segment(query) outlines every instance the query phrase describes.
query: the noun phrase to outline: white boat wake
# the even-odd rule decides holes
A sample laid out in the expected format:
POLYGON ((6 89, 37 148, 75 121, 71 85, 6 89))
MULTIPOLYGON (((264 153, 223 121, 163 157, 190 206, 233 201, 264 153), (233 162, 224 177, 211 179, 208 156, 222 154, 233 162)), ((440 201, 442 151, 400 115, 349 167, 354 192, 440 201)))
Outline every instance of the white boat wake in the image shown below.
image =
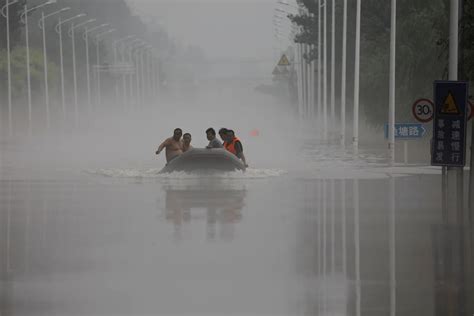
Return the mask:
POLYGON ((167 179, 200 179, 204 178, 223 179, 264 179, 274 177, 278 177, 287 173, 285 170, 277 169, 255 169, 249 168, 244 172, 240 171, 224 172, 203 171, 190 173, 182 172, 175 172, 164 174, 159 173, 161 169, 157 168, 142 169, 136 168, 123 169, 117 168, 119 169, 108 169, 88 170, 84 171, 89 174, 117 178, 144 178, 167 179))

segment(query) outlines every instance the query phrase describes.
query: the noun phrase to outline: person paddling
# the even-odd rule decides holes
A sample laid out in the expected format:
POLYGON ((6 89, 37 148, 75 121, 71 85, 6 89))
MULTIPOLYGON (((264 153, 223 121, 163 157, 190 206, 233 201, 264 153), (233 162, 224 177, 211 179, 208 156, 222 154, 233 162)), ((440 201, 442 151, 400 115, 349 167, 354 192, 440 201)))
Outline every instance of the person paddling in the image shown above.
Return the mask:
POLYGON ((235 155, 240 159, 241 159, 245 166, 246 167, 248 167, 245 156, 243 152, 243 147, 241 142, 239 138, 235 136, 235 134, 233 130, 227 130, 226 134, 225 132, 225 137, 224 148, 231 153, 235 155))
POLYGON ((182 134, 182 129, 178 128, 177 127, 174 131, 174 132, 172 137, 168 138, 159 146, 157 152, 156 150, 156 155, 159 155, 162 151, 162 150, 166 148, 166 157, 167 163, 168 163, 175 158, 183 153, 183 144, 181 140, 182 134))

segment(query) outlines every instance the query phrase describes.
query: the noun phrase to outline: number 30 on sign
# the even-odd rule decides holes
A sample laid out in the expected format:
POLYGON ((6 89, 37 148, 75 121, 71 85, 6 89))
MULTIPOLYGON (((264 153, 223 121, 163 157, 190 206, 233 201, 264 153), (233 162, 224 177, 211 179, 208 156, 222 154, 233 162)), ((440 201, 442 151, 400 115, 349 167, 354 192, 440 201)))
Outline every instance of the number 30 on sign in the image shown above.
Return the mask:
POLYGON ((416 120, 422 123, 426 123, 432 121, 434 116, 434 104, 431 100, 427 99, 419 99, 413 104, 412 111, 414 116, 416 120))

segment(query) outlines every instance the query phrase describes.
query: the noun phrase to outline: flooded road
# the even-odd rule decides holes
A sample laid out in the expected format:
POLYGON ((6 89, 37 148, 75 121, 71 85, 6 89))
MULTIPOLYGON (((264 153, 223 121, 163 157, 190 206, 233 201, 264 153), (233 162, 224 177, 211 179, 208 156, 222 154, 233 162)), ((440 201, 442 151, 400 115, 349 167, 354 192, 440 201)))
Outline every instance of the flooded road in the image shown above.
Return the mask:
POLYGON ((300 315, 447 315, 446 311, 473 304, 464 298, 473 294, 472 271, 452 269, 461 254, 470 249, 466 240, 463 249, 451 246, 460 239, 453 229, 442 225, 440 178, 436 171, 427 174, 409 175, 398 172, 380 172, 378 177, 319 177, 289 172, 249 171, 248 175, 191 176, 181 175, 142 177, 119 175, 103 170, 94 174, 85 172, 34 179, 2 178, 0 182, 1 264, 1 315, 300 315))
POLYGON ((0 141, 0 315, 299 315, 462 315, 473 306, 473 274, 467 263, 472 247, 470 231, 466 228, 443 224, 440 169, 420 164, 387 168, 384 146, 362 147, 357 157, 349 149, 326 144, 316 137, 318 131, 297 121, 286 104, 276 105, 271 98, 229 88, 223 91, 218 101, 208 101, 212 93, 195 96, 192 108, 185 99, 183 104, 112 117, 107 114, 76 134, 70 132, 36 136, 31 140, 0 141), (176 123, 169 117, 197 117, 201 120, 183 122, 183 130, 192 133, 195 148, 207 145, 204 132, 208 126, 237 126, 250 166, 246 173, 192 174, 177 173, 159 175, 165 157, 153 155, 159 142, 170 135, 176 123), (220 104, 240 110, 223 120, 220 104), (261 132, 257 138, 248 133, 256 127, 261 132), (272 120, 263 119, 271 112, 272 120), (233 101, 233 93, 241 96, 233 101))

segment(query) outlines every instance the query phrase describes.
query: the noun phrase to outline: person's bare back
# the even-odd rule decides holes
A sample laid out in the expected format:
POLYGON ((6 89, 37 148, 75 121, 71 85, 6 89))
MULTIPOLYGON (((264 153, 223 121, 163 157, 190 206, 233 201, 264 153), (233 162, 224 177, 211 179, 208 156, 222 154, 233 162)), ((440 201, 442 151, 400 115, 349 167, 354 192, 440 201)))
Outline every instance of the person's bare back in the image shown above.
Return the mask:
POLYGON ((159 146, 157 151, 156 152, 157 155, 159 155, 163 149, 166 149, 165 153, 167 162, 171 162, 170 161, 183 153, 183 145, 181 139, 182 133, 181 129, 175 129, 173 137, 168 138, 159 146))

